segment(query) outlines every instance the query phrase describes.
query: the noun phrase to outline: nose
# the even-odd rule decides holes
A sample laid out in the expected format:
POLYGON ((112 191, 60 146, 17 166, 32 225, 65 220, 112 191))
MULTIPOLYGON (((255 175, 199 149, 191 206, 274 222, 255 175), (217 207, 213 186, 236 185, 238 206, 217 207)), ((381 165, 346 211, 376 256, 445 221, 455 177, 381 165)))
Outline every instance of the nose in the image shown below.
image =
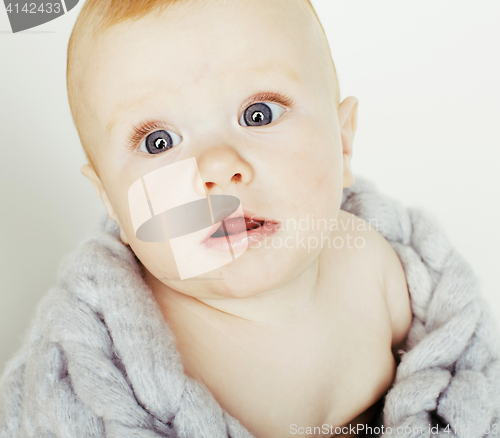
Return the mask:
POLYGON ((227 193, 231 192, 234 186, 249 184, 253 178, 253 168, 238 152, 234 147, 223 145, 211 145, 201 153, 197 159, 199 171, 206 188, 207 194, 215 194, 217 187, 222 192, 227 193))

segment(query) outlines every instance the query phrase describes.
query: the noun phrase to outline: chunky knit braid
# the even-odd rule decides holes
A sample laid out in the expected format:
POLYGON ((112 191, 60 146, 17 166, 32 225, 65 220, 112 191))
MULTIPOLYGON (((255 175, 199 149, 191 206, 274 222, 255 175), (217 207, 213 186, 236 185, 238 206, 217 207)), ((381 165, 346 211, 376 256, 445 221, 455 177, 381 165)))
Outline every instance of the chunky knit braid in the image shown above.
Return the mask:
MULTIPOLYGON (((252 438, 251 434, 235 419, 222 409, 205 386, 185 375, 172 331, 165 322, 150 290, 142 279, 138 262, 132 251, 121 242, 117 225, 106 217, 59 266, 59 286, 50 289, 39 305, 22 347, 7 365, 0 383, 0 438, 104 438, 148 438, 169 437, 192 438, 252 438)), ((342 208, 366 220, 376 219, 378 228, 398 253, 406 273, 414 316, 407 343, 393 386, 386 396, 383 415, 384 427, 392 427, 392 436, 406 437, 431 436, 427 426, 432 422, 455 427, 459 437, 495 437, 493 426, 498 423, 500 405, 499 334, 495 323, 480 297, 476 277, 467 264, 451 247, 436 223, 420 211, 408 209, 380 193, 365 179, 357 177, 356 184, 344 191, 342 208), (402 426, 403 433, 395 433, 402 426), (414 432, 420 426, 422 433, 414 432)), ((439 436, 452 436, 453 433, 440 432, 439 436)))
POLYGON ((372 184, 358 178, 359 183, 344 191, 343 209, 377 225, 378 230, 391 243, 403 264, 411 298, 413 320, 394 384, 386 396, 384 408, 384 425, 391 432, 382 435, 402 437, 455 436, 466 438, 500 437, 500 360, 497 325, 478 292, 479 286, 477 278, 465 260, 453 249, 436 221, 420 210, 402 208, 401 204, 377 192, 372 184), (429 425, 439 426, 431 432, 429 425))
POLYGON ((152 438, 163 437, 252 437, 243 427, 220 408, 206 387, 185 376, 171 330, 164 322, 157 305, 140 275, 139 266, 133 253, 121 243, 116 225, 106 218, 101 225, 103 232, 96 232, 82 242, 77 250, 63 261, 59 271, 60 286, 51 289, 39 305, 28 343, 8 365, 2 381, 2 393, 6 394, 4 418, 0 424, 0 437, 62 437, 152 438))

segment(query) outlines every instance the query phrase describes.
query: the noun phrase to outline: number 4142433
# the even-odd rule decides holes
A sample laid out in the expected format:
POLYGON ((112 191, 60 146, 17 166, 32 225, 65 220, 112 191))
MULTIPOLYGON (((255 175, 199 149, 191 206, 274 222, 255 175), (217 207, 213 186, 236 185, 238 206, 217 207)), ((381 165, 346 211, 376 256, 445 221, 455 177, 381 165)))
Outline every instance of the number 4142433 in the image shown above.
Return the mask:
POLYGON ((21 4, 17 3, 13 4, 9 3, 6 8, 6 9, 9 14, 14 13, 14 14, 25 13, 36 14, 45 13, 49 14, 54 13, 61 13, 61 3, 42 3, 38 5, 34 3, 27 3, 21 4))

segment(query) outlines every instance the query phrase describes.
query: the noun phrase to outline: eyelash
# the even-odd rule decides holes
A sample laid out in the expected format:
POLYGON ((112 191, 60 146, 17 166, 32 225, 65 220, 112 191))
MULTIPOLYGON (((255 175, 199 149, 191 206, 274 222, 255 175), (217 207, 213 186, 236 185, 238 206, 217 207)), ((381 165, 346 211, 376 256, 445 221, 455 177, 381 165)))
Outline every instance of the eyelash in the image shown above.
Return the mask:
POLYGON ((138 127, 133 126, 133 131, 128 137, 128 147, 132 152, 138 147, 143 138, 151 132, 157 129, 165 129, 165 125, 163 123, 152 121, 146 121, 138 127))
MULTIPOLYGON (((138 126, 133 126, 131 134, 128 137, 128 149, 133 152, 137 149, 143 138, 153 131, 159 129, 165 129, 166 127, 164 123, 148 120, 138 126)), ((294 106, 294 102, 293 98, 285 93, 264 92, 255 95, 240 108, 240 112, 244 110, 251 105, 258 102, 274 102, 290 108, 294 106)))

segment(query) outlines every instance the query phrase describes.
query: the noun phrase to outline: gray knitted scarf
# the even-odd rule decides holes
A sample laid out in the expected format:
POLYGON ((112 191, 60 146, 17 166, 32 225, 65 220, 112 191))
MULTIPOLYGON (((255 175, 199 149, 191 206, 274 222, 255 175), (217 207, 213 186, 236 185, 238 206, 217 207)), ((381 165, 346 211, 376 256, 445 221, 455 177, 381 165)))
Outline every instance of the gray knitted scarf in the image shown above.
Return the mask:
MULTIPOLYGON (((36 316, 25 336, 23 346, 7 364, 0 381, 0 438, 104 438, 156 438, 161 437, 252 438, 251 434, 234 418, 222 409, 205 385, 184 375, 180 356, 176 348, 173 333, 165 322, 149 288, 141 277, 140 265, 131 249, 121 242, 117 225, 106 217, 60 264, 58 285, 50 289, 38 305, 36 316)), ((420 210, 406 208, 378 191, 372 183, 358 176, 353 186, 344 190, 342 208, 368 221, 376 220, 379 232, 390 242, 402 261, 411 297, 413 321, 394 383, 383 400, 383 408, 373 423, 386 429, 373 431, 368 436, 414 437, 455 436, 467 438, 500 437, 500 368, 498 327, 478 292, 478 281, 468 264, 450 245, 436 221, 420 210)))

